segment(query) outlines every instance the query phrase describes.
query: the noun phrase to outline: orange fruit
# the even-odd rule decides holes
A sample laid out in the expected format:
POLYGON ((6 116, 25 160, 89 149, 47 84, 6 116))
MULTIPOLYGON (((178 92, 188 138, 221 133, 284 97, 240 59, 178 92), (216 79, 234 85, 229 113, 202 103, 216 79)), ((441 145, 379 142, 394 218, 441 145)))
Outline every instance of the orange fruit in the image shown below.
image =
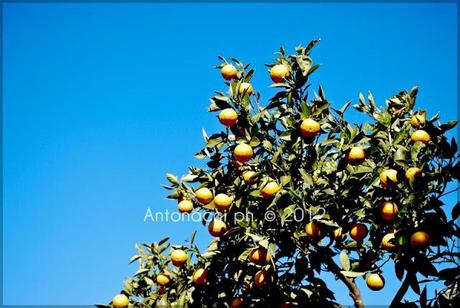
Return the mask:
POLYGON ((382 203, 380 207, 380 215, 383 220, 387 221, 391 221, 394 219, 398 212, 398 207, 395 202, 390 201, 386 201, 382 203))
POLYGON ((381 241, 381 245, 384 250, 391 251, 397 247, 399 245, 395 244, 391 243, 391 242, 395 237, 395 233, 391 232, 383 236, 382 240, 381 241))
POLYGON ((387 169, 383 171, 382 171, 379 176, 380 180, 380 183, 382 187, 387 187, 388 185, 388 180, 389 178, 392 182, 397 183, 398 179, 397 178, 397 171, 393 169, 387 169))
POLYGON ((333 236, 336 241, 340 241, 342 238, 342 228, 338 228, 333 231, 333 236))
POLYGON ((215 237, 219 237, 223 235, 227 230, 227 226, 226 223, 221 220, 217 219, 213 219, 209 225, 208 228, 209 233, 213 236, 215 237))
POLYGON ((257 287, 262 288, 272 283, 273 282, 273 278, 269 272, 264 269, 259 271, 255 274, 255 283, 257 287))
POLYGON ((270 70, 270 76, 273 82, 275 83, 279 83, 284 82, 286 77, 289 76, 289 69, 287 65, 281 64, 276 64, 278 65, 274 65, 270 70))
POLYGON ((419 112, 413 116, 412 117, 410 121, 411 126, 415 128, 417 128, 426 124, 426 113, 424 112, 419 112))
POLYGON ((431 141, 431 138, 429 134, 424 130, 416 130, 416 131, 412 133, 411 138, 412 142, 414 142, 414 143, 419 141, 426 144, 427 143, 431 141))
POLYGON ((261 265, 270 262, 270 257, 266 249, 262 247, 260 247, 251 251, 250 255, 249 256, 250 261, 257 265, 261 265))
POLYGON ((190 200, 184 199, 178 203, 178 210, 182 213, 188 213, 192 212, 193 208, 193 204, 190 200))
POLYGON ((240 143, 235 147, 234 152, 235 159, 239 162, 243 163, 248 161, 252 159, 254 153, 252 147, 249 145, 244 143, 240 143))
POLYGON ((413 233, 410 239, 410 244, 412 248, 416 249, 420 249, 424 248, 428 246, 430 241, 430 237, 426 232, 422 231, 417 231, 413 233))
POLYGON ((272 181, 273 182, 268 182, 263 188, 261 191, 262 198, 269 199, 273 198, 280 189, 280 187, 276 182, 272 181))
POLYGON ((174 265, 179 267, 180 266, 184 265, 187 261, 188 259, 188 255, 181 249, 173 249, 171 253, 171 260, 174 265))
POLYGON ((228 210, 232 204, 233 198, 225 194, 221 193, 217 195, 216 195, 214 199, 214 203, 217 210, 222 211, 228 210))
POLYGON ((237 78, 238 72, 234 65, 229 64, 225 64, 221 69, 221 73, 224 79, 227 80, 231 80, 237 78))
POLYGON ((242 174, 243 178, 244 181, 249 184, 254 183, 256 179, 256 172, 254 171, 248 170, 250 171, 246 171, 242 174))
POLYGON ((366 237, 368 233, 368 229, 367 226, 361 223, 356 223, 358 224, 353 224, 350 230, 350 234, 351 238, 358 242, 360 242, 366 237))
POLYGON ((228 127, 232 126, 233 125, 237 122, 238 116, 238 115, 234 109, 230 108, 225 108, 227 109, 222 110, 219 115, 219 119, 220 123, 228 127))
POLYGON ((244 93, 248 95, 251 95, 253 92, 253 88, 251 84, 246 82, 242 82, 239 87, 239 94, 243 94, 244 93))
POLYGON ((159 274, 158 276, 157 274, 156 280, 157 284, 161 286, 165 286, 169 284, 170 280, 169 276, 164 274, 159 274))
POLYGON ((314 221, 310 221, 305 227, 306 234, 308 239, 318 239, 322 236, 322 232, 321 227, 319 224, 314 221))
POLYGON ((204 187, 199 189, 195 192, 196 199, 201 203, 205 205, 210 203, 213 199, 213 194, 208 188, 204 187))
POLYGON ((422 170, 420 168, 416 167, 410 167, 410 168, 406 170, 405 175, 406 179, 410 181, 411 180, 416 179, 414 178, 419 178, 422 174, 422 170))
POLYGON ((366 282, 367 285, 371 290, 376 291, 380 290, 384 287, 385 283, 383 276, 382 276, 379 274, 374 273, 372 274, 371 274, 367 277, 366 282))
POLYGON ((312 138, 319 134, 320 132, 320 124, 316 121, 310 118, 302 121, 301 124, 300 128, 302 136, 306 137, 307 138, 312 138))
POLYGON ((348 164, 355 166, 361 164, 365 159, 365 155, 366 157, 365 151, 360 147, 352 147, 348 152, 346 155, 346 160, 348 164))
POLYGON ((127 308, 129 305, 129 300, 127 296, 123 294, 117 294, 112 300, 112 306, 115 308, 127 308))
POLYGON ((195 271, 192 278, 195 285, 205 285, 207 282, 208 270, 203 268, 200 268, 195 271))
POLYGON ((281 308, 288 308, 297 307, 298 305, 298 304, 293 302, 287 301, 284 302, 280 304, 282 305, 278 306, 281 308))
POLYGON ((233 308, 240 308, 244 307, 244 300, 241 298, 233 298, 230 304, 230 307, 233 308))

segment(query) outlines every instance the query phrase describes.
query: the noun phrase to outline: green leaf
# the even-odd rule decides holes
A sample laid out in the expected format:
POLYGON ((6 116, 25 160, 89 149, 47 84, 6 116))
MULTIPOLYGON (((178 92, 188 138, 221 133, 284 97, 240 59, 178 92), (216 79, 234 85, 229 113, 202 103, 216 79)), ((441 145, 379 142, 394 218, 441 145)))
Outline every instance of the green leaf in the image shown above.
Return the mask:
POLYGON ((171 184, 179 185, 179 181, 178 181, 177 177, 171 174, 167 173, 166 176, 169 182, 173 183, 171 184))
POLYGON ((345 271, 350 271, 350 260, 345 250, 342 250, 339 257, 342 267, 345 271))
POLYGON ((345 276, 349 278, 356 278, 362 276, 366 274, 366 272, 361 272, 345 271, 341 271, 341 273, 345 276))

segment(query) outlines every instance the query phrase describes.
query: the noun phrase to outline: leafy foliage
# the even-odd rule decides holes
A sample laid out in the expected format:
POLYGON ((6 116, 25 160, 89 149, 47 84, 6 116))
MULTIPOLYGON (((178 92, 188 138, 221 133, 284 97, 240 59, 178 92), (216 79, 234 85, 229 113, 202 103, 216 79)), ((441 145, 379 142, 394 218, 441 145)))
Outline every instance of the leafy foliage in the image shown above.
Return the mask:
POLYGON ((205 146, 195 157, 207 160, 207 168, 190 168, 189 173, 180 179, 168 174, 170 199, 191 200, 196 211, 202 212, 205 218, 216 216, 225 222, 227 230, 222 236, 214 239, 206 251, 200 252, 191 237, 187 245, 172 247, 184 250, 189 256, 187 263, 179 268, 170 263, 170 245, 167 238, 152 244, 137 245, 138 254, 130 262, 139 262, 139 269, 132 278, 126 280, 123 292, 128 296, 133 307, 180 305, 185 306, 229 306, 238 297, 247 306, 277 305, 284 303, 338 305, 333 292, 321 277, 322 272, 331 272, 347 286, 357 306, 362 305, 354 280, 364 278, 371 273, 381 273, 381 268, 389 259, 393 260, 397 277, 403 281, 396 303, 402 301, 408 286, 420 295, 419 305, 442 306, 453 304, 459 293, 458 246, 459 227, 455 220, 460 215, 460 204, 455 205, 449 219, 441 199, 446 194, 447 184, 459 178, 458 148, 455 139, 448 140, 443 133, 457 125, 455 120, 441 125, 437 114, 417 127, 429 133, 430 142, 410 140, 415 128, 410 125, 413 115, 425 115, 424 111, 414 111, 418 88, 400 92, 387 100, 384 109, 377 106, 371 93, 366 98, 361 94, 354 108, 367 116, 370 121, 360 124, 348 123, 344 115, 351 102, 338 109, 332 107, 322 87, 318 88, 311 99, 309 79, 318 66, 309 55, 318 39, 304 47, 297 47, 295 55, 287 55, 282 47, 275 64, 285 65, 289 71, 283 82, 272 84, 278 91, 265 106, 261 105, 259 94, 238 91, 243 82, 250 83, 255 71, 234 58, 229 62, 221 56, 222 65, 230 63, 237 68, 237 76, 226 83, 229 92, 218 92, 211 98, 210 113, 230 108, 238 113, 237 123, 209 136, 203 131, 205 146), (216 209, 214 202, 204 205, 197 201, 195 193, 201 186, 210 189, 214 196, 222 192, 232 198, 231 208, 223 213, 216 209), (252 161, 239 163, 232 154, 237 144, 251 145, 254 152, 252 161), (320 124, 320 133, 312 138, 304 137, 300 128, 302 120, 311 119, 320 124), (383 220, 380 209, 384 201, 393 201, 399 208, 394 218, 383 220), (364 240, 350 239, 349 232, 356 223, 364 224, 370 232, 364 240), (437 291, 436 298, 428 299, 425 284, 435 280, 443 281, 447 288, 437 291), (352 165, 347 158, 353 147, 364 150, 365 160, 352 165), (416 231, 422 231, 429 235, 429 244, 414 246, 411 238, 416 231), (250 255, 257 247, 268 253, 268 262, 254 263, 250 255), (276 182, 281 189, 270 199, 260 192, 270 182, 276 182), (193 282, 193 273, 200 268, 208 269, 206 283, 199 285, 193 282), (381 185, 380 173, 389 168, 397 171, 397 179, 388 178, 387 185, 381 185), (389 233, 394 234, 391 250, 382 248, 382 238, 389 233), (306 233, 305 226, 312 220, 319 229, 315 237, 306 233), (159 273, 170 277, 169 285, 159 286, 155 282, 159 273), (405 173, 411 167, 421 168, 421 176, 406 178, 405 173), (267 275, 263 285, 256 283, 255 278, 260 271, 267 275), (243 174, 248 171, 255 172, 251 181, 244 181, 243 174), (267 219, 267 211, 273 212, 273 219, 267 219))

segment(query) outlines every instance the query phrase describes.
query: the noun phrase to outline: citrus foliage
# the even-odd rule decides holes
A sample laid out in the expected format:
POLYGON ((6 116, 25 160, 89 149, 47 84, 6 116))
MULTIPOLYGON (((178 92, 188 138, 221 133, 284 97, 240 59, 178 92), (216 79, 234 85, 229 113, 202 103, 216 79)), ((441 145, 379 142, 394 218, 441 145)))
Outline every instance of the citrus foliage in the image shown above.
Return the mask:
POLYGON ((347 287, 357 307, 363 305, 355 279, 365 279, 372 290, 383 289, 385 273, 381 273, 381 266, 390 259, 394 261, 397 278, 403 281, 393 303, 401 302, 409 286, 420 296, 419 304, 437 306, 453 303, 459 292, 458 252, 455 244, 459 234, 459 227, 455 221, 460 212, 460 205, 454 205, 452 213, 446 214, 441 197, 446 194, 447 184, 459 178, 459 168, 456 141, 445 138, 444 133, 456 125, 456 121, 440 124, 438 114, 428 118, 426 112, 414 110, 418 88, 401 92, 387 100, 385 108, 378 108, 371 94, 365 99, 362 94, 354 108, 368 116, 369 121, 362 124, 348 123, 344 115, 351 102, 338 109, 332 107, 320 86, 311 98, 308 80, 317 67, 309 55, 317 40, 304 47, 298 47, 295 54, 287 55, 282 47, 275 64, 269 65, 273 86, 279 90, 264 107, 260 102, 260 96, 250 84, 255 71, 234 58, 230 63, 222 57, 221 71, 229 92, 218 92, 212 97, 209 112, 217 112, 224 129, 209 136, 203 131, 206 146, 195 156, 208 162, 205 169, 192 167, 181 180, 168 174, 170 198, 178 201, 180 212, 201 211, 204 215, 203 224, 209 224, 209 231, 215 238, 204 253, 199 251, 192 236, 187 245, 170 245, 167 238, 152 244, 137 245, 138 253, 130 262, 139 261, 140 266, 134 277, 126 280, 123 292, 135 307, 178 305, 231 307, 321 304, 337 306, 333 292, 322 278, 322 272, 330 272, 347 287), (425 283, 435 279, 444 280, 446 288, 433 299, 427 298, 425 283))

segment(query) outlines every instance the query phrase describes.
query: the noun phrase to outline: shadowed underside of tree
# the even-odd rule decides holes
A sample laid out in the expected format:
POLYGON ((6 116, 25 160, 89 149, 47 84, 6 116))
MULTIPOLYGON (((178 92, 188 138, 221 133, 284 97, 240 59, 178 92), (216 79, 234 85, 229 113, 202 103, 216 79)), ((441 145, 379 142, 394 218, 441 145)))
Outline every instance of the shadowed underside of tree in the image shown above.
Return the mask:
POLYGON ((437 114, 429 118, 424 110, 414 110, 417 88, 401 92, 387 100, 385 108, 378 108, 370 92, 367 99, 360 93, 358 103, 352 106, 366 117, 361 123, 351 124, 344 117, 350 102, 338 109, 331 106, 321 85, 315 92, 310 89, 309 79, 318 66, 311 60, 310 53, 318 39, 298 49, 290 56, 281 48, 275 63, 268 66, 276 94, 264 104, 260 103, 260 95, 251 86, 254 70, 236 59, 219 57, 223 64, 218 65, 227 86, 226 92, 217 92, 211 99, 210 112, 218 112, 224 130, 208 136, 203 130, 206 146, 195 156, 199 159, 206 159, 207 168, 192 168, 180 179, 168 174, 170 198, 178 201, 180 211, 185 215, 193 211, 199 212, 214 238, 206 251, 200 251, 194 241, 195 234, 183 245, 171 245, 167 238, 151 244, 136 245, 138 252, 130 261, 139 263, 139 270, 125 282, 124 290, 109 304, 115 307, 137 307, 165 306, 248 307, 255 306, 284 307, 312 305, 339 306, 331 289, 324 279, 326 271, 342 282, 357 308, 364 305, 356 280, 365 278, 369 288, 376 291, 384 287, 383 265, 392 260, 401 287, 394 290, 394 300, 382 298, 382 304, 398 305, 405 302, 404 297, 410 287, 419 297, 413 304, 424 306, 442 306, 458 304, 459 287, 458 246, 459 227, 456 220, 460 213, 460 205, 452 205, 452 212, 446 214, 442 197, 449 193, 448 183, 456 183, 459 176, 458 152, 455 139, 449 140, 443 134, 456 125, 456 120, 441 124, 437 114), (443 281, 444 287, 433 292, 432 281, 443 281))

